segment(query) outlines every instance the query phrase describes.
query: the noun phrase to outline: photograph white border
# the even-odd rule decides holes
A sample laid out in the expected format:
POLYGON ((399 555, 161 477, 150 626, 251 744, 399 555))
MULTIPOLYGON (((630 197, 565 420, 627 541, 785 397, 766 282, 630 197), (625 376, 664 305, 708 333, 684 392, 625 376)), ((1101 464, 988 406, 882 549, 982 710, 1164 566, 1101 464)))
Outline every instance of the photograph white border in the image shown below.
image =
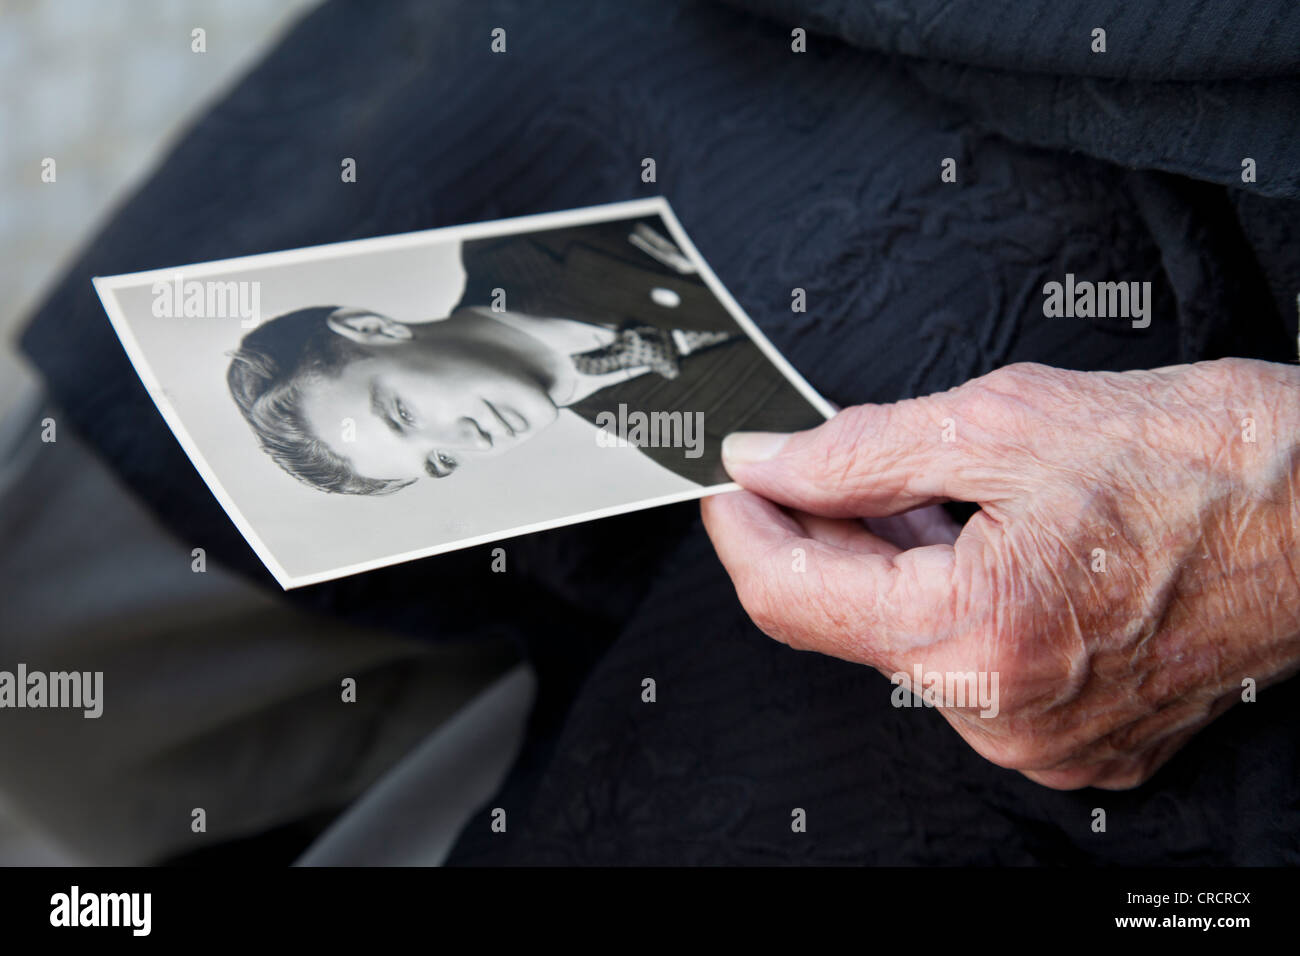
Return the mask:
POLYGON ((360 252, 374 253, 427 243, 433 237, 446 241, 461 241, 660 214, 672 235, 672 239, 690 258, 710 290, 766 356, 816 409, 829 419, 836 413, 834 407, 817 393, 768 340, 725 288, 690 240, 664 196, 604 204, 584 208, 354 240, 92 279, 95 289, 126 352, 156 406, 202 478, 246 540, 282 588, 287 590, 479 545, 541 531, 736 490, 741 486, 729 482, 520 526, 511 529, 407 551, 307 575, 289 575, 223 487, 167 397, 117 300, 116 289, 175 280, 179 273, 183 280, 245 268, 264 268, 345 256, 360 252))

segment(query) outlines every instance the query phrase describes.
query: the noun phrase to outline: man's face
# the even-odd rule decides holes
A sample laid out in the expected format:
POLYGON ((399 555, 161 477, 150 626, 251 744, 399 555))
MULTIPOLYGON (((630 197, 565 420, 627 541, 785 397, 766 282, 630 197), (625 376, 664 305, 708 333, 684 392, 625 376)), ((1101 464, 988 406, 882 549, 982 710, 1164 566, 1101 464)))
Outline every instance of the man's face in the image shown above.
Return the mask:
POLYGON ((496 455, 517 446, 554 421, 559 413, 548 392, 549 355, 541 344, 524 333, 477 313, 459 313, 441 322, 409 326, 372 313, 339 310, 328 319, 332 331, 357 343, 362 354, 336 374, 311 380, 302 387, 302 412, 315 435, 363 476, 381 479, 401 479, 430 475, 444 477, 475 458, 496 455))

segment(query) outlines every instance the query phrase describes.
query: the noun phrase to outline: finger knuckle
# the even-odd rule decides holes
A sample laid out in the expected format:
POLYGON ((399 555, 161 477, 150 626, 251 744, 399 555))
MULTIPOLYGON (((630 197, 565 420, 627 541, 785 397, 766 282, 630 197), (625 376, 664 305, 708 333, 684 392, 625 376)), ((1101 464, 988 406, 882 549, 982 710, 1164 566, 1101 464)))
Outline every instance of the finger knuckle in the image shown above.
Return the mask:
POLYGON ((1019 771, 1036 770, 1053 767, 1068 759, 1070 751, 1050 735, 1021 731, 1009 735, 985 741, 980 748, 981 755, 994 764, 1005 768, 1019 771))
POLYGON ((1021 771, 1027 778, 1040 785, 1054 790, 1063 791, 1078 790, 1092 785, 1097 775, 1096 771, 1090 768, 1069 767, 1055 769, 1047 771, 1021 771))
POLYGON ((1143 784, 1152 776, 1153 772, 1151 768, 1139 762, 1130 762, 1117 769, 1099 775, 1090 782, 1091 786, 1107 790, 1128 790, 1133 789, 1143 784))
POLYGON ((991 674, 996 674, 1004 711, 1012 712, 1018 708, 1025 697, 1033 678, 1024 649, 1011 631, 996 623, 990 623, 980 632, 975 643, 979 650, 979 665, 991 674))
POLYGON ((1067 372, 1040 363, 1030 362, 1017 362, 1002 366, 972 381, 972 385, 979 383, 1001 389, 1015 390, 1031 385, 1057 381, 1067 372))
POLYGON ((766 630, 765 624, 771 621, 772 607, 766 583, 750 569, 737 574, 734 582, 737 596, 745 612, 759 629, 766 630))
POLYGON ((1015 400, 1032 394, 1039 405, 1054 398, 1070 399, 1077 387, 1079 373, 1031 362, 1020 362, 1000 367, 957 388, 954 395, 956 405, 972 416, 1005 414, 1015 400))

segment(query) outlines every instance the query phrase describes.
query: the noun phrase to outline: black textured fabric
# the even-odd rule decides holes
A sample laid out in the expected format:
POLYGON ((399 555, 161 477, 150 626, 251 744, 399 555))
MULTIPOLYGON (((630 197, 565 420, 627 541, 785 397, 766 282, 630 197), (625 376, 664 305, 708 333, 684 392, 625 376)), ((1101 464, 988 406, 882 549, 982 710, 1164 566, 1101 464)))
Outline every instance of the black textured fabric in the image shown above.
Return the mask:
MULTIPOLYGON (((1084 43, 1093 17, 1052 2, 1002 4, 995 18, 978 4, 867 4, 913 22, 937 44, 869 43, 848 28, 854 4, 817 4, 827 28, 862 45, 815 33, 803 55, 790 52, 790 29, 813 5, 774 21, 714 3, 663 0, 364 4, 335 0, 307 17, 274 53, 204 118, 72 268, 28 328, 23 343, 73 422, 182 540, 274 587, 181 453, 131 370, 87 281, 92 276, 663 193, 721 280, 812 385, 840 406, 942 390, 1007 362, 1033 360, 1071 368, 1127 369, 1230 354, 1294 360, 1297 203, 1293 101, 1294 14, 1261 15, 1250 3, 1166 3, 1143 21, 1142 48, 1111 33, 1105 73, 1075 80, 1090 62, 1051 39, 1084 43), (1153 320, 1145 331, 1114 320, 1044 319, 1041 288, 1064 275, 1154 283, 1153 320), (1183 98, 1224 140, 1194 124, 1170 139, 1162 125, 1183 98), (1238 156, 1261 158, 1258 184, 1240 183, 1238 156), (1219 83, 1254 92, 1219 113, 1219 83), (1038 43, 1033 73, 1003 63, 1038 43), (342 156, 358 159, 357 183, 338 182, 342 156), (507 29, 508 53, 490 52, 492 28, 507 29), (957 159, 958 183, 940 182, 942 158, 957 159), (642 158, 657 159, 657 183, 640 181, 642 158), (808 312, 790 312, 792 288, 806 289, 808 312), (972 22, 1004 24, 1007 47, 972 22), (981 38, 977 55, 953 55, 968 35, 981 38)), ((506 836, 474 820, 454 857, 464 863, 525 862, 1297 862, 1300 819, 1293 680, 1217 721, 1145 787, 1127 794, 1052 793, 982 761, 935 715, 890 709, 885 678, 865 669, 775 646, 748 624, 688 504, 512 541, 510 574, 493 576, 483 548, 296 591, 285 599, 436 639, 506 631, 527 644, 541 677, 530 742, 497 804, 511 810, 506 836), (1108 808, 1109 832, 1090 833, 1090 807, 1108 808), (790 809, 808 810, 809 833, 790 833, 790 809), (657 679, 659 703, 641 704, 640 680, 657 679)))
POLYGON ((1300 98, 1300 5, 1280 0, 1258 3, 1247 0, 1155 0, 1141 4, 1114 0, 731 0, 735 4, 786 23, 845 39, 865 49, 899 55, 898 61, 922 86, 952 102, 984 127, 1025 143, 1080 152, 1131 167, 1169 171, 1229 185, 1240 185, 1243 158, 1254 159, 1257 170, 1256 194, 1300 199, 1300 168, 1294 130, 1300 98))

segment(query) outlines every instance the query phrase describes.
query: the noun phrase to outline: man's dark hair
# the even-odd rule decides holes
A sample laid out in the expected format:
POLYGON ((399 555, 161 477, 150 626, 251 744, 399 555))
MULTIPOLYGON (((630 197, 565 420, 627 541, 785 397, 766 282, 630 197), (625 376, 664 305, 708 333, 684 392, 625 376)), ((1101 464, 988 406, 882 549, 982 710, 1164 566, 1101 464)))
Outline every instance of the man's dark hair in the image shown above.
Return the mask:
POLYGON ((307 381, 336 374, 349 361, 363 354, 353 342, 329 329, 327 319, 336 307, 310 307, 278 316, 248 333, 233 356, 226 376, 230 392, 267 454, 294 477, 319 489, 335 493, 376 495, 389 494, 411 483, 414 479, 375 479, 357 474, 350 462, 333 451, 313 433, 300 410, 301 386, 307 381))

